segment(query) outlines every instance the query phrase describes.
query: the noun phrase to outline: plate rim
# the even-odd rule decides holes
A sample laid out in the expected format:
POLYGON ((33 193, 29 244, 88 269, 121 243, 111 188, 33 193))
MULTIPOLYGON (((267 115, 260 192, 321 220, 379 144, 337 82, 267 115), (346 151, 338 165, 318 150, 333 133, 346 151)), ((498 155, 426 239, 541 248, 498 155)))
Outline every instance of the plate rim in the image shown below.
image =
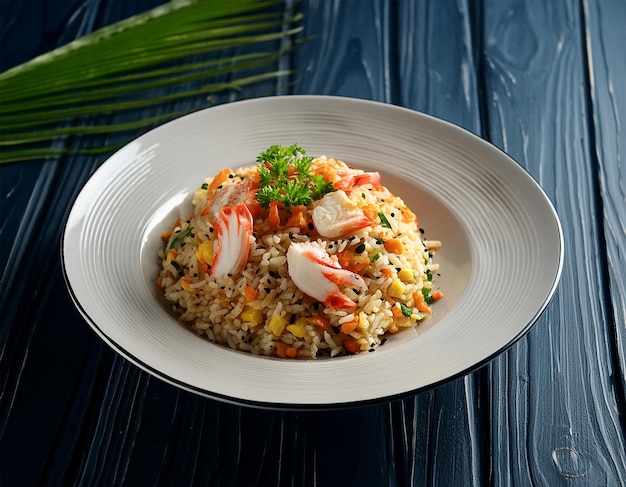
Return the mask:
POLYGON ((556 208, 542 187, 528 170, 504 151, 489 141, 454 123, 418 110, 373 100, 333 95, 277 95, 236 101, 205 108, 200 108, 156 127, 128 141, 124 146, 110 154, 89 176, 77 191, 66 213, 61 233, 60 252, 62 273, 69 294, 74 305, 84 319, 101 339, 118 354, 149 374, 173 386, 204 397, 235 405, 246 406, 263 409, 300 411, 305 410, 343 409, 394 401, 439 387, 481 368, 510 348, 527 334, 547 308, 558 288, 564 264, 564 244, 563 230, 556 208), (66 263, 66 247, 68 236, 68 226, 78 200, 84 192, 86 186, 106 169, 106 165, 126 146, 148 134, 165 128, 169 125, 200 112, 236 105, 248 104, 288 98, 317 100, 323 99, 394 108, 423 117, 433 123, 450 126, 482 144, 486 144, 501 155, 503 160, 507 160, 523 171, 528 181, 542 197, 542 204, 548 209, 556 230, 555 238, 558 243, 558 260, 549 290, 536 311, 524 326, 510 339, 503 345, 479 361, 443 378, 407 391, 351 401, 315 403, 297 402, 288 403, 268 401, 260 401, 227 395, 190 384, 174 377, 146 363, 107 335, 80 302, 72 285, 66 263))

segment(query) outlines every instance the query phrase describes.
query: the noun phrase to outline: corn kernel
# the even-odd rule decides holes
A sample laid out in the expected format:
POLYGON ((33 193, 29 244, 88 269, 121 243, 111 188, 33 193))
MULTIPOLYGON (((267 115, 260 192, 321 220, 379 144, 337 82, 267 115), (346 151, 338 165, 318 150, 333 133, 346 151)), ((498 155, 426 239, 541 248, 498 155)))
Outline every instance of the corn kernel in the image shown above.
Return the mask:
POLYGON ((404 293, 405 287, 400 281, 396 280, 391 283, 388 289, 388 293, 390 296, 394 298, 398 298, 402 297, 403 293, 404 293))
POLYGON ((369 322, 365 313, 360 311, 359 316, 359 322, 358 329, 362 331, 366 330, 369 326, 369 322))
POLYGON ((286 329, 291 333, 298 338, 303 338, 306 333, 306 320, 298 319, 295 323, 287 326, 286 329))
POLYGON ((182 287, 184 291, 191 292, 191 290, 190 285, 189 287, 190 281, 187 279, 184 278, 180 280, 181 287, 182 287))
POLYGON ((281 336, 285 328, 288 323, 286 319, 279 315, 273 315, 269 321, 268 326, 271 332, 277 337, 281 336))
POLYGON ((404 282, 409 282, 413 280, 414 275, 412 270, 410 269, 401 269, 398 273, 398 278, 404 282))
POLYGON ((254 324, 255 326, 259 324, 263 321, 263 314, 262 310, 253 308, 247 305, 242 312, 241 317, 242 321, 254 324))

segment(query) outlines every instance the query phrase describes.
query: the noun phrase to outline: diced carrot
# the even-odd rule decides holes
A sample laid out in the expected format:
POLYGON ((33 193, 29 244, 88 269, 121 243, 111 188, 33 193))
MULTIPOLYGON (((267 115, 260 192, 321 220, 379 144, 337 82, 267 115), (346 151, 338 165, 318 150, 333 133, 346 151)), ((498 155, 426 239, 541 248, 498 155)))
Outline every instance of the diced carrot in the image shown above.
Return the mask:
POLYGON ((174 229, 180 226, 183 220, 182 218, 178 218, 174 223, 173 228, 174 229))
POLYGON ((207 189, 210 198, 212 197, 216 190, 218 186, 227 180, 232 173, 232 171, 229 167, 219 172, 213 179, 207 189))
POLYGON ((432 312, 431 308, 427 305, 422 294, 422 293, 417 292, 419 293, 413 293, 413 296, 415 303, 416 306, 419 311, 424 313, 431 314, 432 312))
POLYGON ((359 319, 358 317, 350 321, 342 323, 340 328, 342 333, 346 333, 347 334, 351 333, 355 331, 359 323, 359 319))
POLYGON ((435 291, 434 291, 431 296, 433 300, 433 301, 437 301, 444 297, 444 293, 443 293, 439 290, 435 291))
POLYGON ((358 273, 359 273, 369 266, 370 264, 369 260, 365 262, 355 262, 348 267, 347 269, 353 272, 358 273))
POLYGON ((346 268, 350 266, 350 263, 353 255, 354 255, 352 251, 348 250, 343 251, 336 254, 338 261, 342 268, 346 268))
POLYGON ((393 317, 397 318, 401 316, 402 316, 402 311, 400 305, 394 305, 391 309, 391 310, 393 317))
POLYGON ((270 228, 275 229, 280 225, 280 216, 278 210, 278 201, 271 201, 269 207, 269 212, 268 221, 270 228))
POLYGON ((163 280, 162 276, 158 276, 156 280, 156 283, 157 287, 162 287, 162 284, 163 280))
POLYGON ((258 217, 262 210, 262 205, 255 200, 251 200, 253 201, 246 201, 246 205, 248 208, 251 214, 253 219, 255 219, 258 217))
POLYGON ((230 168, 226 168, 219 172, 213 179, 209 185, 207 189, 207 203, 203 210, 201 211, 200 215, 205 216, 209 213, 213 200, 214 195, 217 189, 224 181, 228 180, 229 176, 234 173, 230 168))
POLYGON ((408 223, 414 222, 417 226, 418 220, 417 222, 417 217, 410 209, 406 207, 402 207, 401 209, 402 217, 403 222, 408 223))
POLYGON ((244 288, 244 294, 246 301, 254 301, 256 298, 258 294, 258 290, 246 284, 244 288))
POLYGON ((276 351, 276 355, 280 357, 286 357, 286 350, 288 346, 287 344, 281 341, 275 341, 274 344, 276 351))
POLYGON ((391 269, 386 267, 384 267, 380 269, 381 274, 385 277, 387 278, 392 277, 393 273, 391 269))
POLYGON ((301 228, 305 227, 307 223, 304 217, 303 212, 305 208, 304 206, 295 206, 291 208, 292 214, 286 222, 284 227, 297 227, 301 228))
POLYGON ((297 353, 297 347, 292 347, 281 341, 275 341, 274 343, 276 350, 276 355, 282 358, 286 358, 287 357, 291 358, 295 358, 297 353))
POLYGON ((322 175, 325 181, 334 183, 337 179, 336 170, 332 167, 328 165, 321 165, 316 167, 312 172, 316 175, 322 175))
POLYGON ((370 204, 366 205, 361 208, 363 212, 367 219, 373 222, 378 220, 378 214, 380 210, 377 206, 370 204))
POLYGON ((400 239, 395 238, 384 241, 383 245, 387 252, 400 255, 404 252, 404 247, 400 239))
POLYGON ((331 326, 330 321, 326 318, 322 316, 311 316, 313 317, 309 317, 309 319, 310 323, 321 328, 325 330, 331 330, 331 326))
POLYGON ((163 241, 168 241, 172 234, 172 232, 170 231, 164 231, 161 237, 163 241))
POLYGON ((352 337, 348 337, 343 341, 343 345, 346 350, 351 353, 356 354, 360 352, 360 346, 356 340, 352 337))

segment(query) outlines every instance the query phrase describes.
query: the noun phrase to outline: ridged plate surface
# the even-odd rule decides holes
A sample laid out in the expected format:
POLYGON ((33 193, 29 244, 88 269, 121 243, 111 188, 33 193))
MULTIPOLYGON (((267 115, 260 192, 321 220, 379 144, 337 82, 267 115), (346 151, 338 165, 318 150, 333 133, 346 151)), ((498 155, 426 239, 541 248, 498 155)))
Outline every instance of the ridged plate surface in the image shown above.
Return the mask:
POLYGON ((554 293, 562 269, 563 241, 558 217, 542 189, 515 161, 489 143, 449 123, 403 108, 357 99, 317 96, 270 97, 233 103, 199 111, 159 127, 123 147, 101 166, 81 191, 68 218, 62 248, 65 276, 75 303, 92 328, 119 353, 147 371, 175 385, 219 400, 272 408, 319 408, 385 400, 430 387, 473 370, 513 344, 532 326, 554 293), (310 155, 328 155, 360 168, 380 170, 385 184, 414 210, 428 238, 443 241, 435 259, 441 266, 437 284, 446 297, 434 305, 433 316, 416 330, 397 334, 376 352, 319 361, 297 361, 254 356, 207 342, 178 323, 168 312, 155 285, 162 231, 170 228, 174 218, 191 214, 190 196, 205 177, 215 175, 221 168, 254 165, 257 155, 271 144, 301 144, 310 155))

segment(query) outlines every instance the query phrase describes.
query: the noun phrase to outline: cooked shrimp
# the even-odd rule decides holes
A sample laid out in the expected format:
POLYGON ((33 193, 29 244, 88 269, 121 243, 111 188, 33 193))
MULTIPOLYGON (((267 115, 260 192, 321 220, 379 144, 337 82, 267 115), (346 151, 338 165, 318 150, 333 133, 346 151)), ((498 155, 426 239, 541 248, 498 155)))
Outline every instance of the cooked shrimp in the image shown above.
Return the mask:
POLYGON ((354 287, 362 290, 368 288, 362 277, 355 273, 341 268, 337 261, 332 259, 328 253, 315 242, 295 243, 290 244, 287 254, 288 273, 295 285, 305 294, 316 300, 325 304, 332 309, 339 309, 355 307, 356 303, 343 294, 339 288, 339 284, 354 287))
POLYGON ((343 190, 338 190, 326 194, 319 202, 312 212, 312 219, 317 231, 321 236, 329 238, 334 238, 348 234, 371 225, 371 221, 366 217, 362 210, 351 201, 343 190))
POLYGON ((238 273, 242 271, 247 261, 250 247, 250 239, 253 229, 253 218, 245 203, 238 204, 221 209, 218 218, 213 224, 217 235, 216 247, 210 274, 217 277, 225 275, 238 273))

